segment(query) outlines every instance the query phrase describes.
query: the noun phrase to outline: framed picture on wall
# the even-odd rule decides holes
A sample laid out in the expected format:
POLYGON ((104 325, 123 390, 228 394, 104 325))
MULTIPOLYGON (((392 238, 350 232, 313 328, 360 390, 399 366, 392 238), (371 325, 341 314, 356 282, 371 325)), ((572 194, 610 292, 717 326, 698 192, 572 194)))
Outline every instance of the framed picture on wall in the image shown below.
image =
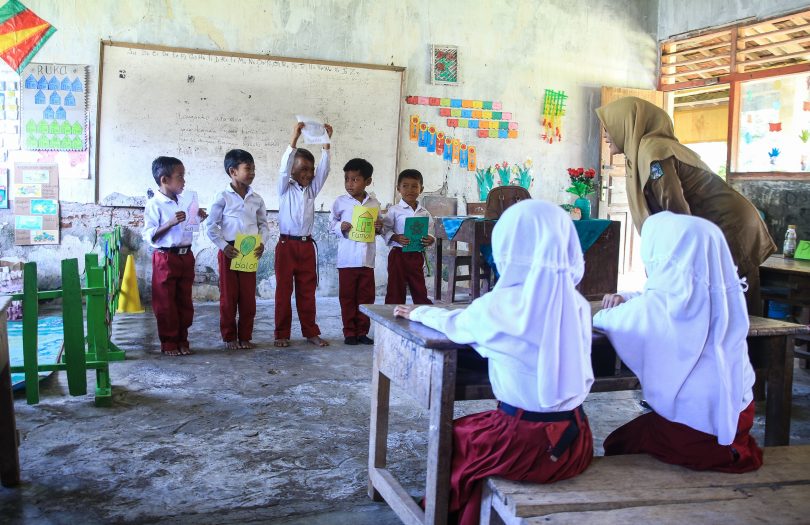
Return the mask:
POLYGON ((431 83, 441 85, 457 85, 459 82, 459 51, 457 46, 443 45, 434 45, 431 46, 431 83))

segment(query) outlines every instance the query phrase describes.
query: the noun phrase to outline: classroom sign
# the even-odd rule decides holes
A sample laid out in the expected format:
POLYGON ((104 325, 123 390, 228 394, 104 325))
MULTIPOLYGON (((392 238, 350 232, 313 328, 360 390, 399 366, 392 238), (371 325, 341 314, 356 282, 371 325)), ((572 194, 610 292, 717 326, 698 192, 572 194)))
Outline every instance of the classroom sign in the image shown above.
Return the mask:
POLYGON ((352 226, 347 236, 350 240, 367 243, 373 243, 375 239, 375 224, 380 209, 361 206, 354 206, 351 222, 352 226))
POLYGON ((54 164, 15 164, 14 181, 14 230, 15 245, 34 245, 59 244, 59 219, 58 166, 54 164))
POLYGON ((87 149, 87 91, 88 65, 31 63, 22 70, 21 77, 21 102, 22 144, 25 150, 44 150, 83 151, 87 149))
POLYGON ((234 245, 238 252, 237 257, 231 259, 230 269, 243 272, 256 272, 258 268, 258 264, 259 260, 256 256, 255 249, 262 243, 260 234, 237 234, 234 245))
POLYGON ((410 217, 406 218, 404 228, 404 235, 409 239, 409 243, 402 248, 402 252, 423 252, 425 248, 421 241, 422 238, 428 235, 429 223, 429 217, 418 216, 420 217, 410 217))

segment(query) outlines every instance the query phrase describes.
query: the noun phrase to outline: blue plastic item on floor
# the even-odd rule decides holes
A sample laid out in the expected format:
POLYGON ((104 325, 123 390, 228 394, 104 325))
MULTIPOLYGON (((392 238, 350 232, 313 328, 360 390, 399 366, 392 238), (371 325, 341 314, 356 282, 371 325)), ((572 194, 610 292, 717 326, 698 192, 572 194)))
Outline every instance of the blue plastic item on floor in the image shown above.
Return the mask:
MULTIPOLYGON (((64 336, 63 331, 63 321, 61 317, 40 317, 38 325, 38 363, 43 364, 54 364, 58 362, 62 349, 64 336)), ((23 354, 22 321, 8 321, 8 330, 10 361, 11 366, 23 366, 23 354)), ((12 373, 12 387, 15 391, 25 388, 24 373, 12 373)), ((53 372, 39 372, 40 381, 53 372)))

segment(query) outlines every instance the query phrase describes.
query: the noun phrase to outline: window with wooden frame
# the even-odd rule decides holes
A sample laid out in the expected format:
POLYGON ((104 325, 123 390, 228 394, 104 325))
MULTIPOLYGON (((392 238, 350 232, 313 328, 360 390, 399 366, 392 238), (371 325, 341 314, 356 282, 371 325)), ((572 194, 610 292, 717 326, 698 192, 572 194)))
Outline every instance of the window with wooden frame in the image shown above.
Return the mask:
POLYGON ((720 172, 723 146, 726 159, 722 166, 730 179, 810 179, 810 9, 764 20, 744 20, 733 25, 699 31, 660 42, 659 89, 672 94, 676 136, 703 156, 709 155, 708 164, 720 172))

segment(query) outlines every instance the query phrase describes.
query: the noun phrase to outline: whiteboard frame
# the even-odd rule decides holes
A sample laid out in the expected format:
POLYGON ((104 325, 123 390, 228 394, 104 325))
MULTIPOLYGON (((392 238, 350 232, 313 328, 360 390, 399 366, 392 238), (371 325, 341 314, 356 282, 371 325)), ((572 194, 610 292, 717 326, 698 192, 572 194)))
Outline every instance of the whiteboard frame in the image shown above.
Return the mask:
MULTIPOLYGON (((347 62, 313 59, 286 57, 271 55, 209 50, 149 44, 129 43, 101 39, 100 46, 96 111, 95 144, 95 202, 100 205, 100 176, 99 172, 101 135, 100 131, 102 108, 101 103, 102 99, 103 81, 104 52, 105 46, 170 52, 219 56, 299 63, 377 70, 388 70, 402 73, 400 80, 400 98, 397 134, 396 159, 396 173, 400 171, 400 145, 402 138, 402 101, 404 97, 405 77, 404 73, 407 68, 401 66, 347 62)), ((396 174, 394 180, 394 196, 396 199, 396 174)))

